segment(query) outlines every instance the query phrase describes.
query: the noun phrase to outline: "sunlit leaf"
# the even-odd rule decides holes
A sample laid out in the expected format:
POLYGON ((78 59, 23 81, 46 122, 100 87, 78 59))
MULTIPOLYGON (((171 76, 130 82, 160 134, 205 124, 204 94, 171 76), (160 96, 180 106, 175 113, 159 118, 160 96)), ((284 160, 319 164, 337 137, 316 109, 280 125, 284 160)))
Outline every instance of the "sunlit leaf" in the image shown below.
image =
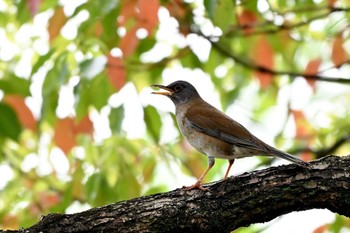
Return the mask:
POLYGON ((339 215, 335 215, 335 219, 333 223, 331 224, 329 224, 329 228, 330 232, 341 232, 345 229, 349 230, 350 228, 349 222, 350 224, 349 218, 348 218, 344 216, 339 215))

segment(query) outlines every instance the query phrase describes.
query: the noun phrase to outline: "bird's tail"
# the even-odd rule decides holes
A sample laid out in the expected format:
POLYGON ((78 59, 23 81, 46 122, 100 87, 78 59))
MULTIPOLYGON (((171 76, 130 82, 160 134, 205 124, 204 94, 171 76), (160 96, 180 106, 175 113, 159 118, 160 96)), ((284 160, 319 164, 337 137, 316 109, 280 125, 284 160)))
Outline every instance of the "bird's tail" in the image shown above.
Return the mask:
POLYGON ((276 156, 283 159, 290 161, 298 165, 303 167, 308 168, 310 167, 310 164, 292 155, 285 152, 279 150, 275 148, 272 147, 268 149, 272 150, 271 151, 271 155, 276 156))

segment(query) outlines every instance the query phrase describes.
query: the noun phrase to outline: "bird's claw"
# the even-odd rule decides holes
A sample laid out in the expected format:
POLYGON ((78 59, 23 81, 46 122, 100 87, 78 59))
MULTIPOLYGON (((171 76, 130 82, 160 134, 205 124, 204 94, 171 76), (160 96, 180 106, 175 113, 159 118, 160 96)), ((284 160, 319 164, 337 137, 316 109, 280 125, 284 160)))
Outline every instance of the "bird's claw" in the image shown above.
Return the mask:
POLYGON ((197 181, 196 183, 190 186, 184 186, 182 187, 186 190, 201 189, 203 191, 208 191, 209 189, 202 186, 201 183, 202 182, 197 181))

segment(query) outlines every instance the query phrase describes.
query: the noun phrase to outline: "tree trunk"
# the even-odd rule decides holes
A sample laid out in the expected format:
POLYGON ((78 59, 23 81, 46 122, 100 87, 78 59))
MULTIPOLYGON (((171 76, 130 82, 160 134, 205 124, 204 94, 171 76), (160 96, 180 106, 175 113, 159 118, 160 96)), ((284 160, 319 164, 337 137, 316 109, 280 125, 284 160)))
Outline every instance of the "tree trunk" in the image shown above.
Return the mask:
POLYGON ((27 229, 11 232, 138 232, 229 232, 235 229, 255 223, 266 222, 286 213, 317 208, 325 208, 342 215, 350 217, 350 156, 344 157, 329 156, 313 162, 310 169, 301 168, 293 164, 247 173, 208 185, 209 191, 177 189, 166 193, 151 195, 92 209, 77 214, 50 214, 44 217, 35 225, 27 229))

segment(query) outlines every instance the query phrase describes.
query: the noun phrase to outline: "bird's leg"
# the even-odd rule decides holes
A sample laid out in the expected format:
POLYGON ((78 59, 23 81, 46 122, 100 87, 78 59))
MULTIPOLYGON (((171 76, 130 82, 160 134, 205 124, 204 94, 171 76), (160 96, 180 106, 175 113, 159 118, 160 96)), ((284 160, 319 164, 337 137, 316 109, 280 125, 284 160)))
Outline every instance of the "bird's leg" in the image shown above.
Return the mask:
POLYGON ((226 172, 224 178, 225 180, 227 178, 230 170, 235 160, 233 159, 229 160, 228 159, 229 164, 226 172))
POLYGON ((214 157, 210 156, 208 156, 208 160, 209 160, 208 166, 207 168, 199 178, 196 183, 190 186, 184 187, 186 190, 190 190, 198 188, 199 189, 204 190, 202 191, 206 191, 209 189, 202 187, 201 183, 204 178, 209 171, 214 165, 215 164, 215 160, 214 157))

